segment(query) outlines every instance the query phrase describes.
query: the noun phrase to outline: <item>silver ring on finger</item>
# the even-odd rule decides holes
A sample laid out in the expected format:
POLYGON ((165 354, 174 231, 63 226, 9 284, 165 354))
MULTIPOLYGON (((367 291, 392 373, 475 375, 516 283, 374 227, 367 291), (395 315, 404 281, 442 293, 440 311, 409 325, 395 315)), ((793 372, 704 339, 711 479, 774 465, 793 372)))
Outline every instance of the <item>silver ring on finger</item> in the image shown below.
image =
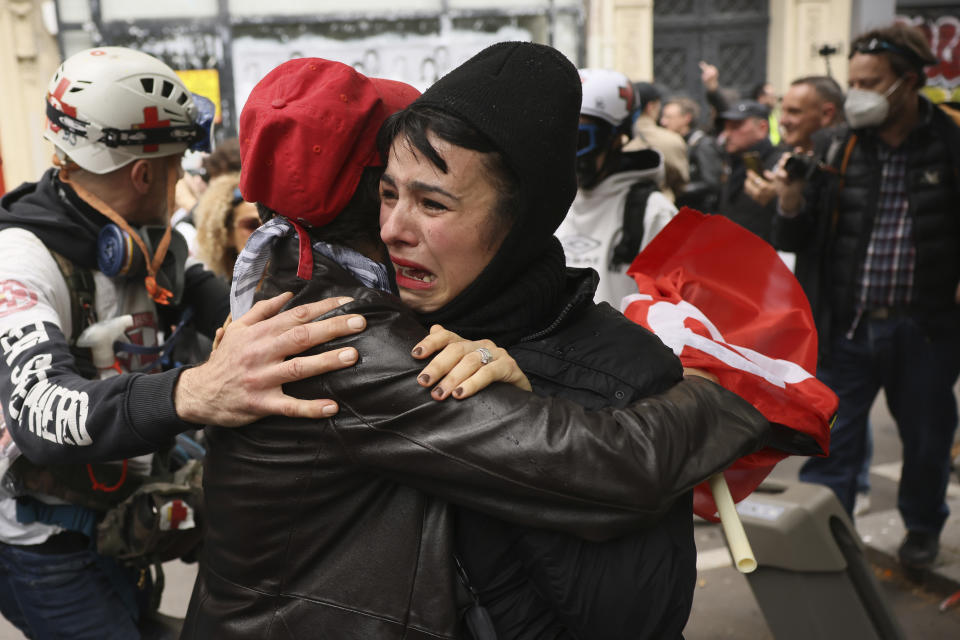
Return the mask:
POLYGON ((484 347, 480 347, 475 351, 480 354, 480 359, 481 365, 485 365, 493 361, 494 358, 490 350, 484 347))

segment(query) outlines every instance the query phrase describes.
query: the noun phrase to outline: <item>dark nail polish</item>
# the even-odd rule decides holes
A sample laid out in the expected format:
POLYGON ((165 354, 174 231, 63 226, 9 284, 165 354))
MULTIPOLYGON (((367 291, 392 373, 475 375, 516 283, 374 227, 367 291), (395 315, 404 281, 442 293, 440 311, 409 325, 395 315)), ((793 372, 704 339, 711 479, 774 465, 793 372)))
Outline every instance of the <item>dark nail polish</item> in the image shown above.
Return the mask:
POLYGON ((420 356, 422 353, 422 348, 418 346, 419 347, 415 347, 412 351, 412 355, 415 356, 420 356))
POLYGON ((453 395, 458 398, 462 396, 464 392, 462 387, 458 387, 454 390, 453 395))
POLYGON ((418 380, 422 385, 427 386, 430 382, 430 376, 427 374, 421 374, 418 376, 418 380))
POLYGON ((432 393, 436 396, 438 397, 442 397, 444 395, 444 391, 442 387, 438 386, 436 387, 435 387, 432 393))

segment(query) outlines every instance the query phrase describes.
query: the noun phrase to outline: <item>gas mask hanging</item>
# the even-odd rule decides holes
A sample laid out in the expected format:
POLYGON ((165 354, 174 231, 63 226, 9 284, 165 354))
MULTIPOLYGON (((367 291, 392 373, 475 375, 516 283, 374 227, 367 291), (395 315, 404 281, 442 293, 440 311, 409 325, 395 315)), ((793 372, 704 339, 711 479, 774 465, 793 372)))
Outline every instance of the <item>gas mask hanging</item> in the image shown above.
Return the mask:
MULTIPOLYGON (((112 276, 142 277, 146 290, 155 303, 165 305, 177 305, 183 293, 185 263, 188 253, 186 242, 183 237, 169 226, 145 226, 135 229, 118 212, 96 195, 69 178, 69 169, 56 154, 53 161, 60 169, 59 179, 72 187, 78 196, 114 223, 106 225, 97 237, 98 267, 105 275, 112 276)), ((168 162, 166 171, 167 201, 167 220, 171 215, 175 200, 175 190, 179 172, 179 164, 168 162)))
POLYGON ((889 113, 889 96, 893 94, 903 81, 902 76, 883 93, 853 88, 849 89, 844 104, 844 110, 847 121, 851 128, 858 129, 880 126, 884 123, 889 113))
MULTIPOLYGON (((146 280, 152 276, 156 286, 150 296, 160 304, 178 305, 183 296, 185 265, 188 254, 188 247, 183 236, 169 227, 159 226, 146 226, 124 229, 115 224, 107 224, 99 232, 97 244, 97 257, 98 269, 108 277, 122 277, 146 280), (160 264, 153 274, 149 272, 148 265, 159 258, 160 264), (165 237, 169 234, 165 250, 162 250, 165 237), (131 235, 131 231, 136 234, 136 239, 131 235)), ((147 284, 148 292, 152 288, 147 284)))

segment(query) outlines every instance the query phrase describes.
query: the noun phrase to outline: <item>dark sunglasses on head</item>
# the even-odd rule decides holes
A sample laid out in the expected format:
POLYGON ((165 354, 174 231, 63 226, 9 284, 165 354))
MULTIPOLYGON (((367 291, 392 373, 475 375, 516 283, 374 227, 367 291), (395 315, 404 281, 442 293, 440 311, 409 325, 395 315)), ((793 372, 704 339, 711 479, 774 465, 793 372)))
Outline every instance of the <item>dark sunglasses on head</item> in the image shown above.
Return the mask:
POLYGON ((900 47, 886 40, 878 38, 873 38, 866 41, 862 41, 854 44, 848 57, 852 58, 855 53, 868 54, 893 53, 903 58, 920 69, 929 64, 921 59, 916 53, 911 50, 900 47))

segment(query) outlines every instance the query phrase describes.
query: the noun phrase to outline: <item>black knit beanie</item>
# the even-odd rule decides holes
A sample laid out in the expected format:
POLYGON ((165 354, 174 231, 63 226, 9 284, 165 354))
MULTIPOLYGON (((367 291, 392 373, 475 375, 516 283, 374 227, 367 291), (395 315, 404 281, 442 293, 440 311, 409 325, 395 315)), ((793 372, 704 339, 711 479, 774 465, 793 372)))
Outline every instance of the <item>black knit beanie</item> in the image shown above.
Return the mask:
POLYGON ((577 186, 575 168, 579 118, 582 95, 579 75, 575 67, 563 54, 549 46, 526 42, 503 42, 488 47, 437 81, 413 103, 432 107, 457 116, 487 137, 501 154, 517 178, 525 205, 496 255, 481 275, 453 301, 427 319, 437 322, 447 322, 471 311, 475 305, 491 302, 498 292, 522 274, 548 250, 555 252, 553 234, 565 216, 576 194, 577 186))
POLYGON ((504 42, 488 47, 440 79, 415 101, 456 115, 485 135, 503 155, 520 182, 528 207, 519 220, 539 237, 552 235, 564 217, 576 194, 575 162, 581 94, 581 84, 577 70, 568 59, 552 47, 528 42, 504 42))

